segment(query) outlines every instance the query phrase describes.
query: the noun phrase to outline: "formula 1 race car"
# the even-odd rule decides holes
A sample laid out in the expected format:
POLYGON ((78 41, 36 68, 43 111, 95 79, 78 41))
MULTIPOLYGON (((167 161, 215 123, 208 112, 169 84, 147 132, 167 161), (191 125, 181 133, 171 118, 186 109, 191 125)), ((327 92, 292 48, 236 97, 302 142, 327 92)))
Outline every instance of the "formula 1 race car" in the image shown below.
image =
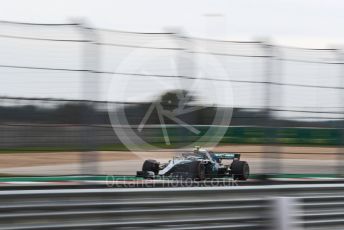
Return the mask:
POLYGON ((175 157, 166 164, 161 164, 155 160, 145 160, 142 167, 142 171, 137 171, 137 176, 145 178, 171 177, 172 178, 188 178, 202 180, 209 178, 231 177, 236 180, 247 180, 249 176, 249 167, 248 163, 244 161, 240 161, 240 154, 236 153, 214 152, 199 148, 195 148, 194 152, 184 153, 181 156, 175 157), (226 165, 225 161, 229 162, 226 165))

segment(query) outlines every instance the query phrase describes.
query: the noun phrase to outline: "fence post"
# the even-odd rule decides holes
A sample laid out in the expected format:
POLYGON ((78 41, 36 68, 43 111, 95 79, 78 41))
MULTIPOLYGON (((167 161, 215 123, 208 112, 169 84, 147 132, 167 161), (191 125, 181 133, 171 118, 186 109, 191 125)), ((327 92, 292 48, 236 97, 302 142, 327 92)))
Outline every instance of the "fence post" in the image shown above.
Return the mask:
POLYGON ((293 197, 278 197, 273 200, 273 204, 272 213, 273 217, 272 224, 273 224, 272 229, 279 230, 301 230, 303 226, 300 226, 300 222, 295 215, 297 213, 301 213, 298 209, 298 202, 300 202, 297 198, 293 197))
MULTIPOLYGON (((175 59, 177 76, 188 77, 186 78, 180 78, 179 81, 180 90, 185 90, 185 96, 182 92, 178 96, 181 102, 182 106, 186 106, 189 100, 192 95, 191 94, 192 85, 195 80, 186 79, 189 77, 195 77, 195 68, 193 48, 193 42, 191 38, 187 37, 183 31, 179 28, 171 31, 174 39, 180 50, 178 50, 175 59)), ((188 141, 187 137, 188 135, 186 130, 181 126, 176 128, 178 135, 176 141, 182 146, 188 141)))
POLYGON ((81 114, 81 126, 83 126, 81 133, 81 143, 80 161, 81 165, 80 172, 82 174, 98 174, 98 169, 97 136, 95 124, 96 124, 97 111, 96 102, 99 96, 99 77, 97 72, 99 60, 99 49, 97 43, 98 39, 96 31, 83 21, 82 21, 77 24, 77 28, 83 39, 82 55, 81 58, 82 62, 81 89, 82 93, 81 114))
MULTIPOLYGON (((342 116, 340 123, 339 129, 339 134, 337 146, 336 159, 336 172, 337 176, 342 177, 344 176, 344 164, 343 166, 344 158, 343 148, 344 146, 344 119, 342 116)), ((334 50, 337 54, 337 61, 339 65, 339 86, 341 87, 339 97, 339 101, 344 102, 344 54, 342 50, 340 49, 334 50)), ((342 108, 340 110, 342 114, 343 117, 344 113, 344 104, 340 103, 341 106, 342 104, 342 108)))
POLYGON ((276 129, 277 131, 276 123, 276 119, 272 116, 273 106, 273 102, 278 95, 275 95, 274 91, 275 83, 274 79, 276 74, 274 66, 275 66, 274 62, 276 57, 276 47, 266 41, 262 43, 264 48, 266 60, 265 73, 265 88, 264 109, 266 114, 264 127, 265 131, 265 144, 263 158, 264 158, 263 173, 264 178, 268 178, 275 174, 279 173, 279 157, 280 159, 278 148, 276 144, 276 129))

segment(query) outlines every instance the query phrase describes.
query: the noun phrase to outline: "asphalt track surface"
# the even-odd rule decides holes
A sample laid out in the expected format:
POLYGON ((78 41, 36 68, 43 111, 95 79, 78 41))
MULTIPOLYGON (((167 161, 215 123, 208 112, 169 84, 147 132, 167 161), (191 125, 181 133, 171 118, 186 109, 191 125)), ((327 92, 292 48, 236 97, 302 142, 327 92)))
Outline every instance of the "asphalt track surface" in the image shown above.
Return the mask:
MULTIPOLYGON (((252 158, 243 159, 249 162, 251 173, 255 174, 264 173, 264 169, 274 165, 279 167, 279 172, 283 174, 292 173, 308 173, 331 174, 336 173, 337 162, 334 160, 322 160, 300 159, 281 159, 277 161, 274 159, 252 158), (271 163, 276 162, 278 163, 271 163)), ((38 165, 30 166, 4 168, 0 169, 0 174, 19 175, 66 175, 79 174, 82 166, 80 163, 66 163, 64 164, 38 165)), ((135 175, 137 171, 141 170, 144 159, 138 159, 136 160, 127 160, 105 161, 98 162, 97 165, 98 173, 104 175, 135 175)), ((85 166, 90 168, 90 172, 92 172, 92 167, 96 167, 91 163, 85 166)), ((161 162, 166 162, 170 159, 157 159, 161 162)))
MULTIPOLYGON (((118 175, 135 175, 137 170, 141 170, 142 164, 145 159, 155 159, 162 163, 167 162, 180 152, 172 150, 165 151, 145 152, 106 151, 102 152, 97 152, 97 162, 91 161, 85 163, 81 163, 85 153, 73 152, 62 152, 14 153, 0 153, 0 174, 5 175, 35 175, 40 176, 44 175, 48 176, 59 175, 78 175, 81 171, 85 174, 118 175)), ((271 150, 265 146, 243 145, 231 145, 229 146, 219 146, 214 151, 235 152, 241 153, 242 159, 248 162, 250 166, 250 170, 252 174, 260 174, 273 171, 283 174, 301 174, 306 173, 329 174, 334 174, 338 172, 338 168, 341 164, 337 154, 341 150, 331 147, 282 146, 277 150, 284 154, 268 153, 265 152, 271 150)))

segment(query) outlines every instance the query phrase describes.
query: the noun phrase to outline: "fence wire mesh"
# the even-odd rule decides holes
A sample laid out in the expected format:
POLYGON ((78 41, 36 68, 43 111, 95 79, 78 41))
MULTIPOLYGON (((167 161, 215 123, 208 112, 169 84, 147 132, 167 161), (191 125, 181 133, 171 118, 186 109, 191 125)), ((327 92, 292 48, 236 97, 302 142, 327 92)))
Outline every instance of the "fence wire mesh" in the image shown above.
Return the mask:
MULTIPOLYGON (((144 158, 153 156, 162 159, 172 156, 173 150, 164 149, 164 134, 161 129, 161 120, 156 116, 149 121, 146 130, 139 134, 142 139, 163 149, 164 154, 150 154, 146 152, 141 155, 123 152, 126 148, 114 130, 118 125, 128 129, 139 125, 154 98, 163 99, 177 90, 191 91, 194 97, 193 105, 202 107, 204 112, 194 112, 182 118, 205 133, 209 127, 218 125, 212 121, 215 109, 226 110, 230 108, 232 112, 232 120, 220 142, 220 148, 241 152, 253 162, 253 173, 275 173, 314 172, 341 174, 342 163, 341 156, 343 121, 343 58, 339 49, 307 49, 274 45, 263 41, 223 41, 190 37, 174 33, 137 33, 90 28, 82 23, 68 24, 38 24, 7 22, 0 22, 0 60, 1 82, 0 108, 1 136, 0 148, 4 153, 0 173, 19 174, 70 174, 77 173, 90 174, 102 173, 121 174, 134 173, 144 158), (108 112, 109 107, 114 108, 125 107, 125 115, 131 126, 111 123, 108 112), (232 91, 232 104, 222 99, 227 91, 232 91), (28 151, 34 152, 30 156, 21 154, 28 151), (198 92, 192 92, 197 81, 198 92), (206 66, 206 71, 199 71, 206 66), (293 147, 293 145, 310 147, 293 147), (58 164, 62 167, 51 167, 58 164)), ((197 138, 193 133, 183 131, 172 122, 167 120, 167 127, 176 148, 197 138)), ((171 107, 180 105, 178 99, 165 102, 171 107)))

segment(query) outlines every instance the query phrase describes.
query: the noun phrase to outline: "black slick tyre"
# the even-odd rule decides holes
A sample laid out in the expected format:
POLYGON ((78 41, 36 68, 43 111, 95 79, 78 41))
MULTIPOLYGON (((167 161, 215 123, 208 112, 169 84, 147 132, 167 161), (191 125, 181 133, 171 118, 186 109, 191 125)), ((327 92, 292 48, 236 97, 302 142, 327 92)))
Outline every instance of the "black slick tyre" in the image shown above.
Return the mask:
POLYGON ((233 177, 233 179, 238 180, 247 180, 249 177, 249 172, 250 174, 249 167, 249 166, 247 162, 245 161, 234 160, 231 165, 231 173, 233 177))
POLYGON ((151 171, 155 173, 153 174, 157 175, 159 172, 159 164, 156 160, 148 159, 150 160, 145 160, 142 167, 142 171, 151 171))

